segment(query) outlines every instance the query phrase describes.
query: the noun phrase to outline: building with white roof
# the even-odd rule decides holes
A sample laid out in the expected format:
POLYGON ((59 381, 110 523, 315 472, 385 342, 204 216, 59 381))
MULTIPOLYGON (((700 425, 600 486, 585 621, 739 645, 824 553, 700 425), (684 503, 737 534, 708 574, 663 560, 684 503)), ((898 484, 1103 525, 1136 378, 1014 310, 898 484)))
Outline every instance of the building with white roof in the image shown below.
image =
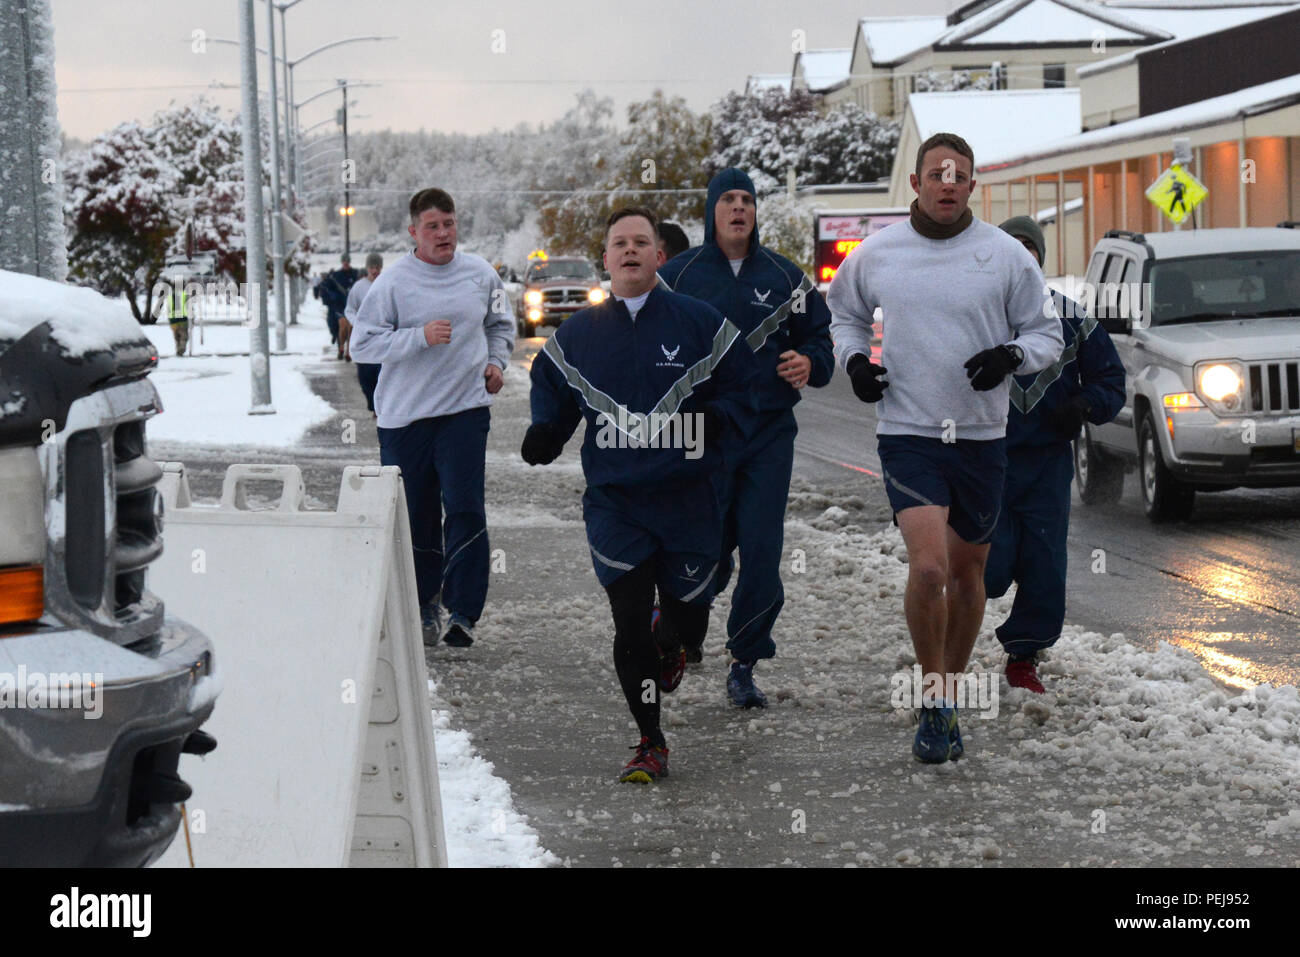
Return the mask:
POLYGON ((796 54, 790 83, 794 89, 804 89, 810 92, 824 94, 840 88, 849 83, 852 54, 852 48, 806 50, 796 54))
POLYGON ((968 139, 975 154, 977 187, 971 206, 978 217, 995 224, 1013 215, 1032 214, 1045 226, 1048 274, 1082 272, 1094 243, 1112 227, 1157 233, 1174 227, 1145 197, 1145 191, 1172 162, 1175 137, 1187 140, 1193 158, 1189 169, 1210 189, 1193 225, 1213 227, 1271 226, 1300 216, 1300 1, 1280 0, 974 0, 944 17, 867 18, 857 23, 847 82, 827 88, 822 101, 828 106, 847 99, 879 114, 901 117, 900 144, 888 183, 810 186, 798 192, 821 208, 873 209, 908 206, 914 197, 909 180, 918 146, 933 132, 952 131, 968 139), (999 64, 997 90, 942 93, 914 93, 917 77, 929 70, 993 73, 999 64))
POLYGON ((995 88, 1012 90, 1077 87, 1080 70, 1120 54, 1213 32, 1275 14, 1298 0, 1115 0, 971 0, 945 16, 865 17, 857 25, 851 50, 848 82, 826 92, 827 106, 848 100, 881 116, 902 116, 909 95, 917 90, 917 79, 933 71, 942 79, 962 70, 977 78, 992 75, 995 88))

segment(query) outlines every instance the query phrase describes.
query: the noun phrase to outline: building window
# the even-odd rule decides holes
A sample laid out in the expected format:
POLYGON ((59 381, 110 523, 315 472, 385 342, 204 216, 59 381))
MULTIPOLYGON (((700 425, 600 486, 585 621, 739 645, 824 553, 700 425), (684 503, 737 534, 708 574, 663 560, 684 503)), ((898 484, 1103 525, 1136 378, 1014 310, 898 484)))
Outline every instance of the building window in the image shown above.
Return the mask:
POLYGON ((1058 63, 1056 64, 1045 64, 1043 70, 1043 74, 1044 80, 1043 85, 1045 89, 1065 88, 1065 63, 1058 63))

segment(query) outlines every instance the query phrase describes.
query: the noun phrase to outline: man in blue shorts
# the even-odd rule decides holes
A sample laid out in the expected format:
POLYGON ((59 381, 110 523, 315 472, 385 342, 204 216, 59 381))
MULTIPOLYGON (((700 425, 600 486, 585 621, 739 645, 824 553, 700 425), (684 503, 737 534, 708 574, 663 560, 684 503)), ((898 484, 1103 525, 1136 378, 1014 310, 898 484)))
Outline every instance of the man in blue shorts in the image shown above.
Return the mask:
POLYGON ((529 465, 552 463, 581 421, 587 421, 581 456, 587 487, 583 497, 583 513, 594 570, 610 601, 614 624, 614 659, 619 682, 642 738, 619 776, 623 782, 649 783, 667 774, 668 747, 660 725, 660 694, 676 689, 685 666, 685 647, 698 647, 704 638, 722 540, 722 518, 709 476, 722 466, 723 449, 747 438, 757 416, 751 390, 756 362, 739 329, 708 304, 659 286, 655 271, 663 261, 652 211, 632 206, 613 212, 606 225, 604 264, 611 277, 611 295, 603 304, 580 311, 563 323, 532 363, 531 423, 520 453, 529 465), (657 588, 661 612, 657 628, 650 623, 657 588))
POLYGON ((984 567, 998 517, 1006 465, 1005 436, 1008 408, 1008 377, 1013 371, 1034 372, 1053 364, 1063 350, 1061 326, 1036 263, 1020 243, 994 226, 975 220, 967 206, 975 185, 973 152, 961 136, 941 132, 923 142, 910 183, 917 196, 909 220, 889 226, 865 240, 841 265, 828 291, 836 353, 861 401, 880 402, 877 433, 884 480, 910 558, 904 610, 923 678, 920 719, 912 750, 920 762, 940 763, 963 754, 954 689, 969 660, 985 612, 984 567), (871 323, 877 306, 883 313, 882 365, 871 362, 871 323))

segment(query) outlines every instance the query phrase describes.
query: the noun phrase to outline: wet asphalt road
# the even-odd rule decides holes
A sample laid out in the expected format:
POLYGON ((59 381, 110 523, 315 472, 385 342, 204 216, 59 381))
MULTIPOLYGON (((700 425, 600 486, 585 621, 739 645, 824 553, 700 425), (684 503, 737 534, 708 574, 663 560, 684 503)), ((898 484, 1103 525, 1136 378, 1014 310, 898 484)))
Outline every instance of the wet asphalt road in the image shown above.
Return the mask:
MULTIPOLYGON (((1214 676, 1232 688, 1244 688, 1267 681, 1275 685, 1300 683, 1300 488, 1197 493, 1195 512, 1187 522, 1155 526, 1143 515, 1136 473, 1128 474, 1122 501, 1113 507, 1087 507, 1074 494, 1069 541, 1067 621, 1106 634, 1122 631, 1132 642, 1148 647, 1164 640, 1191 650, 1214 676), (1095 550, 1104 551, 1104 573, 1093 573, 1095 550)), ((824 390, 809 390, 797 409, 800 426, 794 472, 812 481, 838 482, 846 475, 858 474, 865 484, 880 483, 874 436, 876 418, 872 407, 855 399, 846 376, 838 374, 824 390)))
MULTIPOLYGON (((1165 640, 1191 650, 1218 680, 1235 689, 1262 683, 1300 684, 1300 488, 1198 493, 1195 514, 1186 522, 1155 527, 1142 514, 1136 474, 1128 475, 1122 501, 1113 507, 1087 507, 1074 495, 1069 542, 1068 621, 1105 634, 1121 631, 1132 642, 1149 647, 1165 640), (1093 573, 1096 549, 1104 550, 1105 573, 1093 573)), ((227 447, 215 450, 157 442, 150 447, 154 459, 186 461, 195 495, 216 500, 226 465, 241 461, 297 463, 303 470, 310 507, 334 507, 342 465, 378 462, 377 437, 351 367, 324 359, 309 371, 313 389, 339 411, 336 418, 312 430, 295 450, 240 450, 227 447), (355 422, 355 443, 342 441, 346 421, 355 422)), ((796 443, 795 476, 833 496, 856 494, 880 510, 886 508, 875 449, 873 408, 855 399, 846 377, 838 373, 827 388, 807 391, 796 412, 801 427, 796 443)), ((544 339, 520 340, 514 359, 530 361, 544 339)), ((506 424, 494 421, 494 432, 506 424)))
MULTIPOLYGON (((901 727, 863 684, 863 664, 852 656, 800 656, 775 663, 767 690, 783 702, 769 714, 737 716, 722 705, 723 652, 715 635, 701 675, 687 679, 673 701, 668 731, 676 737, 672 786, 645 790, 615 785, 611 774, 632 731, 615 693, 606 639, 552 634, 559 609, 566 606, 587 620, 604 622, 606 605, 591 573, 580 522, 581 473, 575 467, 528 471, 494 467, 517 448, 526 426, 518 393, 494 417, 487 478, 489 510, 499 510, 491 544, 510 557, 509 574, 494 576, 485 638, 471 649, 429 648, 428 659, 443 705, 505 780, 546 847, 569 863, 600 866, 884 863, 1141 866, 1153 861, 1203 867, 1207 858, 1188 842, 1199 806, 1083 843, 1075 832, 1099 803, 1088 767, 1043 768, 1034 780, 1036 811, 1015 805, 1018 784, 994 758, 935 790, 905 750, 911 728, 901 727), (529 525, 538 493, 563 526, 529 525), (792 831, 792 815, 807 815, 807 833, 792 831), (995 833, 996 853, 980 842, 995 833)), ((1097 515, 1079 508, 1071 541, 1071 621, 1101 631, 1123 631, 1137 644, 1152 645, 1161 637, 1196 634, 1207 648, 1243 661, 1241 668, 1295 682, 1295 568, 1300 530, 1300 493, 1234 493, 1205 501, 1189 524, 1159 531, 1146 525, 1131 489, 1118 510, 1097 515), (1091 576, 1087 558, 1099 542, 1108 550, 1107 575, 1091 576)), ((210 449, 156 442, 149 448, 154 459, 186 461, 193 493, 201 500, 217 500, 226 466, 238 462, 293 462, 302 469, 310 508, 333 508, 343 465, 379 461, 376 435, 351 367, 325 359, 306 370, 313 389, 338 411, 292 449, 210 449), (355 423, 355 443, 343 442, 347 421, 355 423)), ((808 522, 829 502, 846 504, 865 527, 888 520, 869 413, 840 377, 801 404, 792 512, 808 522)), ((968 750, 1010 754, 1021 717, 967 728, 968 750)), ((1225 819, 1214 846, 1246 847, 1258 825, 1225 819)), ((789 582, 792 603, 814 602, 806 581, 789 582)), ((520 341, 514 359, 526 364, 543 340, 520 341)), ((1285 809, 1262 803, 1246 809, 1271 818, 1285 809)), ((511 390, 527 389, 520 368, 509 377, 511 390)), ((1139 791, 1131 813, 1144 813, 1139 791)))

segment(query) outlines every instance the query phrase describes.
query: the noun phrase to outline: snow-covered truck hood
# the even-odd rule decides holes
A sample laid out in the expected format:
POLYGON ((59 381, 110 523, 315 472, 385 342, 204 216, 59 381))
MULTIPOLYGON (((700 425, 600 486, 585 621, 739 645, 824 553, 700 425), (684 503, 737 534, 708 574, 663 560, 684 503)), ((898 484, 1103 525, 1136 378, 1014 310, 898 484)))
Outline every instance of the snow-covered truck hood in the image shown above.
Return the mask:
POLYGON ((1187 366, 1209 359, 1239 359, 1245 361, 1300 358, 1300 317, 1266 317, 1201 322, 1152 327, 1140 333, 1148 349, 1187 366))
POLYGON ((157 364, 157 353, 124 303, 116 303, 91 290, 0 269, 0 446, 39 441, 46 419, 62 430, 70 404, 114 381, 144 375, 157 364))

